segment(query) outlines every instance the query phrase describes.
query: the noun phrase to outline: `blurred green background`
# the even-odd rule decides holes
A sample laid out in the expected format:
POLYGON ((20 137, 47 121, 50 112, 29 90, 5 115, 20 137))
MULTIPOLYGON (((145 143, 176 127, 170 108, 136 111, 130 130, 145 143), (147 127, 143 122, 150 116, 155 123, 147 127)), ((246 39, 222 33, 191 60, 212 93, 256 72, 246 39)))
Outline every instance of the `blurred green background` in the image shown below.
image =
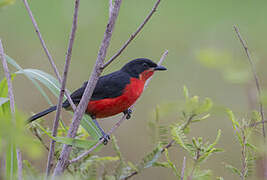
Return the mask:
MULTIPOLYGON (((170 51, 164 63, 168 71, 160 73, 156 73, 148 88, 138 102, 132 119, 124 123, 115 133, 118 139, 121 150, 127 160, 137 162, 149 151, 154 148, 149 136, 147 122, 152 118, 155 107, 159 105, 182 101, 182 86, 186 84, 191 93, 198 95, 202 98, 209 97, 213 100, 216 108, 212 116, 203 122, 192 126, 192 135, 208 137, 213 141, 219 128, 222 129, 222 136, 218 146, 224 148, 225 152, 211 158, 203 167, 213 170, 214 177, 222 176, 226 179, 232 179, 237 178, 222 166, 222 162, 230 162, 239 167, 240 149, 233 135, 231 123, 224 112, 222 107, 228 107, 244 116, 252 109, 257 108, 255 99, 257 96, 245 53, 233 30, 233 24, 238 25, 242 34, 247 41, 256 65, 262 88, 267 85, 265 68, 267 64, 265 60, 266 56, 267 6, 267 0, 226 0, 222 1, 216 0, 162 0, 158 10, 139 35, 115 62, 105 69, 104 74, 109 73, 119 68, 128 61, 140 57, 149 58, 157 62, 166 48, 170 51)), ((78 26, 67 84, 67 88, 72 91, 79 87, 88 78, 96 59, 98 50, 102 39, 108 16, 108 0, 82 0, 80 6, 78 26)), ((54 75, 49 63, 35 33, 22 1, 16 1, 14 4, 0 9, 0 36, 4 44, 5 52, 14 59, 24 68, 36 68, 54 75)), ((69 34, 71 27, 73 12, 73 0, 36 0, 29 2, 42 34, 59 70, 62 74, 69 34)), ((151 9, 156 0, 123 0, 120 12, 108 53, 107 59, 114 54, 137 28, 151 9)), ((28 114, 39 111, 48 106, 45 100, 29 80, 19 75, 14 81, 15 100, 18 107, 28 114)), ((168 169, 149 168, 134 179, 175 179, 168 169)), ((161 121, 165 123, 176 122, 179 111, 171 111, 161 115, 161 121)), ((184 153, 181 149, 180 153, 175 149, 169 150, 177 166, 181 169, 184 153)), ((100 122, 106 130, 118 120, 118 116, 100 122)), ((41 159, 33 161, 43 173, 46 162, 46 153, 41 159)), ((100 152, 106 155, 110 155, 111 144, 100 152)), ((2 67, 0 69, 1 80, 3 76, 2 67)), ((46 119, 50 119, 55 115, 49 115, 46 119)))

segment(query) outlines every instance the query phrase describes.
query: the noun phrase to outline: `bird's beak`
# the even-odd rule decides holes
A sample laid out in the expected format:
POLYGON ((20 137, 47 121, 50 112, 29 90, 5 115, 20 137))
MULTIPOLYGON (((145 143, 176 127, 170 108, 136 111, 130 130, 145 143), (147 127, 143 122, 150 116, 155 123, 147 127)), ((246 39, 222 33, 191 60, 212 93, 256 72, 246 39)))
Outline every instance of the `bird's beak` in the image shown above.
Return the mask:
POLYGON ((163 66, 158 65, 158 66, 153 69, 156 71, 163 71, 168 69, 163 66))

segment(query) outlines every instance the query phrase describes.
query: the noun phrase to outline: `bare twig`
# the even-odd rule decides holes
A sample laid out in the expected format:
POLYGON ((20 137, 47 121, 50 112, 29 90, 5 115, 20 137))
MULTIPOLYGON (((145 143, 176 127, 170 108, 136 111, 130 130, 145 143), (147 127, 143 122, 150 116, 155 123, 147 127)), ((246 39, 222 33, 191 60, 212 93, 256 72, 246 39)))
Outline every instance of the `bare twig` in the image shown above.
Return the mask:
MULTIPOLYGON (((64 70, 60 93, 58 101, 57 109, 52 132, 52 136, 56 137, 58 128, 60 115, 62 107, 63 99, 64 94, 66 85, 67 77, 68 72, 71 59, 73 43, 74 43, 76 28, 77 30, 77 23, 79 6, 80 0, 76 0, 75 3, 73 19, 72 28, 70 36, 68 48, 66 56, 64 70)), ((51 169, 53 165, 53 158, 55 147, 55 140, 52 139, 50 145, 49 153, 48 158, 46 171, 46 175, 49 176, 51 169)))
POLYGON ((157 1, 151 11, 140 26, 138 28, 130 37, 119 50, 116 54, 111 57, 102 67, 103 69, 105 68, 120 55, 131 42, 138 34, 150 19, 154 13, 155 13, 158 6, 161 1, 162 0, 157 0, 157 1))
MULTIPOLYGON (((5 76, 7 81, 8 89, 8 95, 10 104, 10 108, 12 116, 13 121, 15 124, 15 106, 13 90, 11 79, 11 76, 8 68, 7 61, 5 57, 4 51, 1 39, 0 40, 0 56, 2 60, 2 63, 4 71, 5 76)), ((18 173, 18 179, 21 180, 22 180, 22 160, 20 150, 19 148, 16 148, 17 157, 18 173)))
POLYGON ((248 47, 246 43, 242 37, 237 26, 235 25, 234 24, 234 29, 244 49, 249 61, 254 78, 256 84, 257 92, 258 90, 259 111, 261 115, 262 125, 262 129, 264 140, 265 138, 265 133, 264 116, 264 112, 262 103, 261 98, 261 90, 259 80, 256 72, 255 65, 253 63, 250 53, 248 49, 248 47))
MULTIPOLYGON (((69 163, 73 163, 78 161, 87 156, 97 147, 101 144, 103 143, 103 137, 102 139, 98 141, 99 142, 92 147, 92 148, 87 151, 83 153, 77 157, 71 160, 69 163)), ((126 118, 126 115, 124 115, 110 130, 107 134, 110 135, 119 127, 126 118)), ((168 50, 166 50, 163 54, 159 62, 158 61, 158 65, 162 65, 161 64, 164 60, 166 57, 168 53, 168 50)), ((152 77, 150 78, 146 81, 146 82, 144 86, 144 90, 145 90, 149 83, 152 77)), ((135 104, 130 107, 131 111, 135 105, 135 104)))
POLYGON ((184 156, 182 169, 181 172, 181 180, 184 180, 184 176, 186 165, 186 157, 184 156))
MULTIPOLYGON (((119 11, 122 0, 115 0, 110 18, 109 18, 105 33, 101 45, 95 65, 81 100, 74 114, 71 125, 70 126, 67 137, 71 138, 75 138, 80 122, 80 121, 84 113, 88 103, 92 95, 94 89, 102 71, 101 68, 104 62, 105 56, 106 58, 106 53, 110 43, 110 41, 115 24, 119 11)), ((60 158, 56 166, 53 176, 54 177, 63 173, 63 172, 67 166, 69 161, 69 157, 71 150, 71 146, 64 144, 61 153, 60 158)))
MULTIPOLYGON (((31 10, 27 1, 28 0, 23 0, 23 2, 28 13, 30 17, 34 27, 35 31, 36 32, 42 46, 45 52, 52 67, 60 84, 61 84, 62 81, 60 75, 52 57, 50 53, 49 52, 48 48, 47 48, 43 38, 41 34, 36 21, 31 10)), ((74 111, 76 108, 76 107, 72 100, 70 96, 70 94, 66 89, 65 94, 73 109, 74 111)))
POLYGON ((113 0, 109 0, 109 19, 111 17, 113 9, 113 0))

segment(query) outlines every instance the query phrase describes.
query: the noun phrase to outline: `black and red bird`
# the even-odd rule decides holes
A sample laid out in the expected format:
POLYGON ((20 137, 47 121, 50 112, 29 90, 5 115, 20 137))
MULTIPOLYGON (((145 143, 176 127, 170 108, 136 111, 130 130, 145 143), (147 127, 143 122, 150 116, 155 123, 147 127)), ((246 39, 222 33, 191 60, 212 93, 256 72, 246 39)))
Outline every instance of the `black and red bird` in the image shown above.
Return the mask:
MULTIPOLYGON (((122 112, 127 115, 127 119, 129 119, 131 112, 128 108, 138 99, 143 91, 144 85, 147 79, 153 75, 154 71, 161 70, 166 70, 166 68, 162 66, 158 66, 157 64, 150 60, 145 58, 140 58, 131 61, 125 65, 119 70, 109 74, 100 77, 97 83, 91 98, 86 109, 85 113, 90 115, 96 125, 102 133, 104 140, 104 144, 108 143, 109 138, 107 134, 101 128, 95 118, 103 118, 115 115, 122 112)), ((79 103, 81 99, 85 89, 87 85, 87 82, 85 82, 82 87, 78 89, 71 94, 71 98, 75 104, 79 103)), ((56 106, 53 106, 29 118, 29 123, 43 116, 56 110, 56 106)), ((70 108, 70 104, 67 99, 63 104, 63 108, 68 110, 73 108, 70 108)))

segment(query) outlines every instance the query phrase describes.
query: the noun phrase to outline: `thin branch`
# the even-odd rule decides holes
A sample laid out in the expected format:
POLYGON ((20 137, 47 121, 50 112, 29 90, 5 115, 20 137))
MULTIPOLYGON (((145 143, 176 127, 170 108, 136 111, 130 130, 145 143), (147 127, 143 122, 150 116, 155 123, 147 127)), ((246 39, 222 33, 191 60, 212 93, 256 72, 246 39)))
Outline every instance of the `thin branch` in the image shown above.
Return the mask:
POLYGON ((234 24, 234 29, 244 49, 249 61, 254 78, 256 84, 257 92, 258 90, 259 111, 261 115, 262 125, 262 129, 264 140, 265 138, 265 134, 264 119, 265 121, 264 117, 264 114, 263 107, 261 99, 261 90, 259 81, 256 71, 255 65, 253 63, 250 53, 248 49, 248 47, 246 43, 242 37, 237 26, 235 25, 234 24))
MULTIPOLYGON (((56 138, 59 123, 60 115, 62 108, 63 98, 65 90, 68 72, 71 59, 73 45, 75 37, 77 26, 78 13, 80 0, 76 0, 75 3, 73 19, 71 34, 70 35, 68 48, 66 56, 64 70, 60 93, 58 101, 57 109, 55 118, 52 131, 52 136, 56 138)), ((50 174, 51 169, 53 165, 53 157, 55 149, 55 140, 52 139, 50 145, 49 153, 48 158, 46 171, 46 175, 49 176, 50 174)))
POLYGON ((131 42, 138 34, 140 32, 150 19, 154 13, 155 13, 158 6, 161 1, 162 0, 157 0, 157 1, 151 11, 140 26, 138 28, 130 37, 119 50, 116 54, 111 57, 102 67, 102 69, 106 68, 109 64, 117 58, 126 48, 131 42))
MULTIPOLYGON (((7 81, 8 89, 8 95, 10 104, 10 108, 12 116, 12 119, 15 124, 15 106, 13 90, 11 79, 11 76, 8 68, 7 61, 5 56, 3 47, 1 39, 0 40, 0 56, 2 60, 2 63, 4 71, 5 76, 7 81)), ((19 148, 16 148, 17 157, 18 173, 18 179, 21 180, 22 180, 22 161, 21 154, 19 148)))
MULTIPOLYGON (((261 122, 256 122, 249 125, 249 127, 254 127, 260 124, 262 124, 262 120, 261 122)), ((267 123, 267 120, 264 120, 263 123, 267 123)))
MULTIPOLYGON (((69 163, 74 163, 89 155, 91 152, 101 144, 102 144, 104 139, 102 138, 103 139, 99 140, 97 144, 95 144, 92 148, 87 151, 83 153, 77 157, 69 161, 69 163)), ((127 115, 125 114, 110 130, 107 134, 110 135, 121 125, 123 121, 125 121, 127 115)), ((158 61, 158 65, 161 65, 164 60, 166 57, 168 53, 168 50, 166 50, 163 54, 159 62, 158 61)), ((144 90, 146 89, 152 77, 150 78, 146 81, 146 82, 144 86, 144 90)), ((134 104, 129 108, 132 110, 136 103, 134 104)))
POLYGON ((109 19, 111 17, 113 9, 113 0, 109 0, 109 19))
MULTIPOLYGON (((81 100, 74 114, 71 125, 70 126, 67 137, 71 138, 75 138, 80 122, 80 121, 84 113, 88 103, 92 95, 94 89, 102 71, 101 68, 104 62, 104 60, 106 56, 107 50, 109 46, 112 34, 118 15, 120 7, 122 0, 115 0, 112 10, 111 16, 109 18, 108 22, 101 45, 94 68, 90 77, 88 81, 88 83, 84 92, 81 100)), ((58 162, 54 171, 53 177, 54 177, 63 173, 63 172, 67 166, 69 161, 69 157, 72 147, 69 145, 64 144, 61 153, 60 158, 58 162)))
POLYGON ((184 156, 182 169, 181 172, 181 180, 184 180, 184 176, 186 165, 186 157, 184 156))
MULTIPOLYGON (((28 13, 30 17, 36 33, 44 50, 53 69, 60 84, 61 84, 62 81, 58 70, 50 53, 44 41, 41 34, 36 21, 31 10, 27 1, 28 0, 23 0, 23 2, 28 13)), ((76 108, 76 107, 72 100, 70 96, 70 94, 66 89, 65 94, 73 109, 74 111, 76 108)))

